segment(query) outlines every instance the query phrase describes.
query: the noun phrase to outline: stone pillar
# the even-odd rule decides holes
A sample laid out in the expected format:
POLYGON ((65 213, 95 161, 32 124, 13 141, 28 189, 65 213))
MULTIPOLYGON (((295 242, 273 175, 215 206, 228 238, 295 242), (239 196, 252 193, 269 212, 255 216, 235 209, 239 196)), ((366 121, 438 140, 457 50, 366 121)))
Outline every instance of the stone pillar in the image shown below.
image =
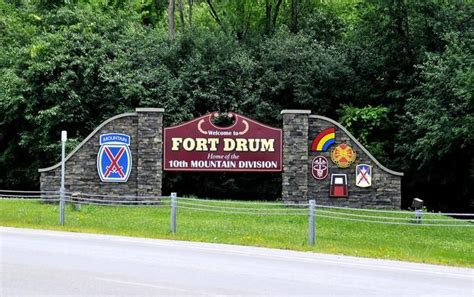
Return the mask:
POLYGON ((308 187, 308 155, 309 151, 308 144, 308 120, 311 110, 282 110, 281 113, 283 116, 283 162, 282 185, 282 198, 285 203, 307 203, 308 187))
POLYGON ((136 108, 136 112, 138 116, 137 139, 138 144, 137 149, 137 195, 148 195, 161 196, 162 182, 163 170, 162 172, 163 133, 163 118, 164 108, 136 108))

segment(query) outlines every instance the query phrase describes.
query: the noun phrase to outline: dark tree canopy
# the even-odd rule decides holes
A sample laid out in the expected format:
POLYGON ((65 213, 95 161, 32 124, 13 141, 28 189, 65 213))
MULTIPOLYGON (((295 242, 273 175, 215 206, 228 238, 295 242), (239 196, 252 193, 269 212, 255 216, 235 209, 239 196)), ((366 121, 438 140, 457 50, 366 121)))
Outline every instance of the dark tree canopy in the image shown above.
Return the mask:
MULTIPOLYGON (((221 0, 69 1, 44 0, 38 1, 0 0, 0 169, 0 188, 36 189, 39 181, 37 169, 59 161, 59 131, 68 129, 70 150, 104 120, 116 114, 140 107, 164 107, 167 111, 164 124, 173 124, 213 111, 236 111, 275 126, 281 126, 280 109, 306 109, 339 120, 372 151, 375 156, 389 167, 406 173, 403 183, 403 201, 406 206, 416 195, 426 200, 429 208, 466 210, 473 205, 474 164, 473 41, 474 5, 466 1, 375 1, 246 0, 242 1, 221 0)), ((280 175, 256 174, 237 175, 229 174, 166 174, 165 192, 179 187, 181 194, 246 199, 277 199, 280 195, 280 175)))

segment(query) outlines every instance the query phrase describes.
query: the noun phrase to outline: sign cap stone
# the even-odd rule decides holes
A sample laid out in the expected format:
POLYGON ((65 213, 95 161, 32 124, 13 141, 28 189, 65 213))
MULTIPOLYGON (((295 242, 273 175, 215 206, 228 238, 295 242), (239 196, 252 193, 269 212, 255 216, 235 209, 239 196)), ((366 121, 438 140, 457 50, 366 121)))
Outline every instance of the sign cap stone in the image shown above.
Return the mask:
POLYGON ((290 109, 286 109, 281 111, 281 114, 311 114, 311 110, 304 110, 290 109))
POLYGON ((135 111, 138 112, 160 112, 162 113, 166 110, 163 108, 148 108, 144 107, 146 108, 136 108, 135 111))

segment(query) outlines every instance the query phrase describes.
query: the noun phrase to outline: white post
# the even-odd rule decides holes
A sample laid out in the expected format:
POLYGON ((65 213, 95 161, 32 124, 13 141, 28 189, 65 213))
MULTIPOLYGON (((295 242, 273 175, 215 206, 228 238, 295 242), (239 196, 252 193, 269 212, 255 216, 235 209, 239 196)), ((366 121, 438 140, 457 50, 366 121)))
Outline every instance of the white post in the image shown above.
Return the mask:
POLYGON ((172 192, 171 195, 171 205, 170 224, 170 228, 172 233, 175 234, 176 232, 176 217, 177 199, 177 194, 176 192, 172 192))
POLYGON ((60 197, 60 225, 64 225, 65 217, 65 184, 65 147, 67 139, 67 131, 62 130, 61 135, 62 150, 61 167, 61 176, 60 197))
POLYGON ((314 246, 315 244, 315 200, 309 200, 309 244, 314 246))
POLYGON ((415 211, 415 215, 416 223, 421 224, 422 222, 422 216, 423 212, 422 209, 416 209, 415 211))
POLYGON ((71 197, 70 195, 71 201, 75 202, 75 209, 76 211, 80 211, 81 207, 81 204, 79 203, 80 193, 76 192, 75 193, 71 193, 71 197))

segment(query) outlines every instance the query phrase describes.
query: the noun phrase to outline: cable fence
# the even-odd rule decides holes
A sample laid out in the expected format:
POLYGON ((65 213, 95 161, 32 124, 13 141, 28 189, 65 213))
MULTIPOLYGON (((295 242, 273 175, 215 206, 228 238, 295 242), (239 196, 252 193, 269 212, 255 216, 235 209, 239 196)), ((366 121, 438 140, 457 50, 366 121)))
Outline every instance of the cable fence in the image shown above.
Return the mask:
MULTIPOLYGON (((387 210, 385 209, 373 209, 355 208, 336 206, 332 206, 315 204, 317 208, 323 208, 334 209, 347 210, 365 212, 376 212, 383 213, 400 214, 404 214, 411 213, 408 211, 387 210)), ((431 212, 425 212, 431 215, 456 216, 470 216, 474 217, 474 213, 453 213, 431 212)))
MULTIPOLYGON (((325 214, 327 215, 331 215, 343 217, 351 217, 369 219, 375 219, 393 221, 405 221, 408 219, 413 219, 413 213, 409 213, 407 212, 406 211, 405 216, 401 217, 397 216, 398 217, 390 216, 386 216, 368 215, 352 213, 330 211, 318 209, 317 212, 323 215, 325 214)), ((430 221, 434 222, 439 221, 452 221, 452 218, 448 217, 446 217, 442 219, 439 219, 426 217, 422 220, 425 221, 430 221)), ((430 214, 429 213, 425 213, 426 216, 430 216, 430 214)))
POLYGON ((8 190, 0 190, 0 198, 6 198, 27 199, 37 199, 39 200, 45 198, 52 198, 59 197, 59 192, 53 191, 28 191, 8 190))
MULTIPOLYGON (((185 216, 187 211, 234 215, 265 216, 308 216, 308 240, 311 245, 315 243, 316 224, 318 219, 322 218, 328 221, 341 221, 371 224, 429 227, 454 227, 465 228, 474 227, 473 220, 463 220, 452 217, 458 217, 463 218, 474 217, 473 213, 435 213, 418 210, 414 211, 406 211, 379 209, 364 209, 336 206, 320 205, 311 200, 307 203, 297 204, 286 204, 278 202, 240 201, 201 199, 196 198, 178 197, 175 192, 168 196, 140 195, 123 195, 74 192, 44 191, 32 191, 0 190, 0 199, 24 199, 48 202, 59 202, 75 204, 78 211, 81 205, 116 206, 127 206, 131 207, 144 206, 158 206, 170 208, 170 231, 176 234, 178 210, 182 210, 179 214, 185 216)), ((62 213, 60 222, 64 223, 64 213, 62 213)))
POLYGON ((264 216, 281 215, 296 216, 300 215, 304 216, 308 215, 306 210, 306 212, 302 213, 304 212, 299 213, 283 212, 272 211, 272 212, 267 211, 265 212, 257 211, 259 212, 246 211, 244 210, 248 210, 246 208, 242 208, 242 210, 244 211, 215 209, 215 208, 211 209, 202 207, 197 207, 181 206, 181 201, 177 207, 179 209, 185 209, 197 211, 205 211, 217 213, 230 214, 243 214, 247 215, 264 216))
POLYGON ((448 224, 430 224, 422 223, 422 221, 417 221, 416 219, 412 219, 412 221, 410 224, 408 221, 404 222, 382 221, 378 220, 380 221, 362 219, 358 219, 343 217, 339 217, 324 215, 319 215, 318 213, 317 217, 346 221, 358 222, 367 223, 377 224, 396 225, 414 226, 433 227, 474 227, 474 224, 470 223, 471 224, 463 224, 453 221, 445 220, 448 222, 453 222, 448 224))
MULTIPOLYGON (((127 198, 140 200, 141 199, 153 199, 170 198, 166 196, 146 195, 121 195, 105 194, 101 194, 82 192, 70 192, 66 191, 65 193, 71 195, 75 195, 83 197, 99 197, 112 198, 116 198, 127 199, 127 198)), ((116 199, 116 201, 121 201, 118 199, 116 199)))
POLYGON ((309 204, 310 203, 294 204, 285 204, 282 202, 278 202, 256 201, 243 201, 225 200, 221 199, 217 200, 206 199, 202 199, 186 197, 176 197, 181 201, 190 201, 205 202, 213 204, 227 204, 248 205, 254 205, 276 206, 283 206, 287 205, 294 206, 308 206, 309 204))

